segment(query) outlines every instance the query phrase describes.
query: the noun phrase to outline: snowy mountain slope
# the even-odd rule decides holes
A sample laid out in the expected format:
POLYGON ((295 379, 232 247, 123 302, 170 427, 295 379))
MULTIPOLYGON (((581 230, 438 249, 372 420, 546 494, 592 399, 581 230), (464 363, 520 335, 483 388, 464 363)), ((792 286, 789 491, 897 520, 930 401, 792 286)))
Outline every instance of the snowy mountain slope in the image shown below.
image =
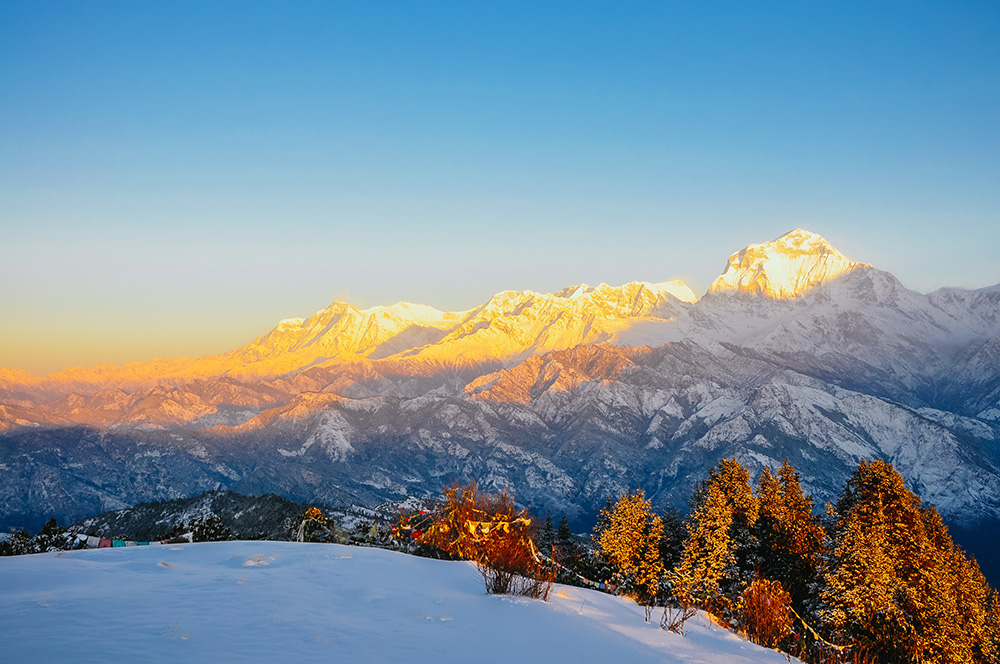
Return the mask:
POLYGON ((863 264, 857 264, 850 270, 826 282, 815 284, 797 298, 771 298, 745 292, 712 292, 674 320, 642 323, 621 334, 613 343, 624 345, 656 345, 667 341, 694 340, 710 349, 721 347, 853 389, 904 402, 915 407, 960 408, 963 415, 977 416, 997 403, 989 396, 998 373, 995 361, 991 360, 992 340, 1000 339, 1000 290, 953 293, 945 300, 940 294, 924 295, 905 289, 891 274, 863 264), (955 393, 967 393, 970 382, 978 398, 973 405, 955 393), (984 351, 981 357, 973 357, 978 350, 984 351))
MULTIPOLYGON (((630 470, 624 476, 641 485, 663 506, 683 507, 696 479, 720 458, 735 456, 755 472, 789 458, 803 473, 806 485, 822 500, 834 498, 847 474, 862 459, 882 458, 894 462, 915 489, 950 518, 958 521, 1000 516, 1000 427, 931 408, 913 409, 885 399, 843 388, 747 356, 707 351, 691 342, 631 352, 632 368, 618 372, 614 381, 598 379, 560 390, 561 372, 549 366, 545 380, 551 389, 535 389, 528 407, 569 443, 573 454, 601 452, 583 468, 584 494, 627 490, 627 486, 608 486, 615 464, 630 470)), ((488 392, 473 393, 472 397, 505 400, 518 373, 516 368, 498 376, 488 392)), ((614 362, 620 351, 608 349, 614 362)))
POLYGON ((593 289, 582 285, 548 295, 531 292, 507 292, 499 294, 464 320, 461 325, 436 344, 412 350, 402 355, 401 359, 469 364, 490 360, 511 361, 550 351, 568 348, 587 343, 598 343, 617 338, 619 332, 640 321, 671 318, 684 303, 674 294, 679 291, 677 286, 633 282, 617 288, 602 284, 593 289))
MULTIPOLYGON (((268 333, 245 346, 220 355, 195 358, 160 359, 147 362, 134 362, 122 366, 100 365, 89 369, 73 368, 33 380, 27 387, 37 394, 50 397, 75 392, 87 395, 98 389, 113 387, 132 391, 160 385, 175 386, 195 380, 227 375, 239 379, 254 379, 279 376, 332 360, 350 360, 384 352, 394 344, 397 352, 418 344, 433 342, 461 320, 463 314, 441 312, 427 306, 404 303, 358 310, 347 303, 336 302, 306 319, 290 319, 282 321, 268 333)), ((0 375, 0 388, 11 389, 17 380, 0 375)))
POLYGON ((0 373, 0 395, 36 394, 36 403, 74 392, 86 395, 101 389, 116 388, 132 391, 159 385, 176 387, 190 381, 226 375, 244 381, 286 377, 313 366, 352 363, 368 359, 386 361, 392 371, 407 373, 432 373, 440 368, 477 366, 514 360, 547 351, 616 338, 617 333, 634 322, 671 316, 675 306, 697 300, 688 287, 677 280, 658 284, 635 282, 619 287, 581 285, 552 294, 505 291, 469 312, 441 312, 428 306, 405 303, 360 310, 338 301, 308 318, 282 320, 273 330, 243 347, 221 355, 136 362, 117 367, 102 364, 90 369, 74 368, 40 378, 17 372, 0 373))
POLYGON ((555 586, 550 602, 486 595, 473 564, 424 559, 378 549, 281 542, 220 542, 214 543, 74 551, 0 559, 0 652, 6 661, 54 661, 99 662, 118 659, 164 662, 184 661, 297 662, 370 662, 405 661, 415 664, 464 661, 488 663, 577 661, 613 661, 703 664, 785 662, 785 656, 749 643, 698 615, 688 622, 685 637, 644 622, 643 609, 629 600, 573 587, 555 586))
POLYGON ((725 271, 710 285, 709 293, 745 293, 778 299, 799 297, 817 286, 835 279, 864 265, 847 259, 821 236, 802 229, 796 229, 773 241, 761 244, 752 244, 730 256, 725 271))
POLYGON ((470 383, 464 399, 431 396, 408 400, 382 399, 345 400, 326 397, 318 409, 300 405, 292 415, 277 414, 258 425, 228 430, 265 448, 278 439, 305 441, 297 453, 322 467, 318 454, 333 462, 325 472, 343 486, 370 480, 373 445, 383 468, 390 464, 410 482, 397 483, 393 491, 437 491, 435 472, 477 477, 498 487, 512 485, 525 503, 555 508, 571 504, 595 509, 605 498, 640 484, 660 507, 683 507, 695 481, 721 457, 735 456, 756 471, 788 458, 803 471, 807 485, 823 500, 834 498, 846 476, 862 457, 892 460, 917 491, 955 521, 1000 517, 1000 426, 930 408, 914 409, 879 397, 845 389, 758 359, 705 349, 691 342, 648 349, 621 349, 611 346, 585 346, 536 358, 470 383), (394 441, 390 450, 382 449, 384 440, 394 441))
POLYGON ((50 426, 70 426, 72 422, 66 419, 27 405, 11 404, 0 404, 0 433, 25 428, 38 427, 43 423, 50 426))
POLYGON ((266 335, 238 351, 242 362, 241 371, 253 370, 258 363, 269 369, 256 369, 258 374, 281 374, 310 365, 318 358, 329 359, 363 357, 371 355, 384 356, 419 345, 436 342, 464 318, 464 313, 442 312, 428 306, 405 303, 359 310, 346 303, 336 302, 305 320, 297 319, 284 321, 266 335))
POLYGON ((148 501, 188 497, 225 486, 240 476, 220 459, 209 454, 202 443, 177 434, 148 431, 117 433, 82 427, 66 427, 55 429, 32 429, 0 439, 3 456, 0 467, 4 482, 0 488, 0 511, 4 516, 0 528, 27 527, 36 530, 48 517, 55 516, 63 523, 70 523, 86 517, 148 501))
POLYGON ((833 497, 860 458, 889 459, 950 521, 970 524, 1000 516, 1000 287, 969 291, 948 289, 925 295, 908 290, 889 273, 847 260, 818 235, 799 230, 736 254, 722 280, 700 301, 683 284, 634 282, 618 288, 575 286, 553 294, 508 291, 467 312, 448 314, 414 304, 358 310, 339 302, 307 319, 290 320, 243 349, 207 360, 172 360, 96 371, 111 382, 161 381, 153 387, 96 389, 83 373, 70 371, 72 394, 24 401, 37 384, 6 385, 19 401, 0 407, 0 458, 5 481, 0 489, 0 525, 35 525, 45 514, 79 518, 123 504, 224 487, 251 493, 280 492, 295 499, 361 503, 438 494, 443 483, 474 478, 495 490, 509 485, 524 504, 585 519, 609 496, 641 485, 660 507, 683 507, 695 482, 723 456, 735 456, 756 471, 789 458, 821 502, 833 497), (243 378, 229 374, 192 380, 172 369, 186 361, 209 373, 224 365, 250 367, 243 378), (264 380, 268 370, 300 369, 264 380), (94 429, 64 430, 77 423, 94 429))
MULTIPOLYGON (((553 294, 508 291, 467 312, 442 312, 427 306, 403 303, 361 311, 340 301, 306 319, 283 320, 272 331, 244 347, 219 356, 159 360, 116 367, 100 365, 91 369, 72 369, 40 379, 20 372, 0 372, 0 403, 39 408, 50 402, 52 414, 67 417, 55 400, 75 393, 87 397, 100 390, 119 389, 131 394, 156 385, 193 391, 188 384, 218 381, 220 375, 242 384, 244 391, 264 380, 273 393, 267 403, 245 404, 240 396, 212 403, 265 408, 302 391, 332 390, 355 396, 376 394, 414 396, 449 384, 448 373, 486 373, 534 355, 591 343, 655 346, 685 339, 736 346, 803 371, 805 355, 830 377, 846 380, 858 373, 852 365, 861 364, 865 384, 876 385, 880 394, 915 405, 944 406, 933 395, 961 389, 944 389, 953 358, 967 354, 970 347, 997 336, 1000 323, 1000 287, 969 292, 950 288, 926 296, 905 289, 892 275, 843 257, 823 237, 798 229, 774 241, 748 247, 732 256, 729 266, 700 302, 682 282, 634 282, 620 287, 579 285, 553 294)), ((89 420, 85 408, 69 420, 104 427, 110 418, 107 412, 94 412, 89 420)), ((157 416, 147 410, 136 424, 164 427, 172 422, 169 411, 157 416)), ((177 425, 197 419, 189 402, 164 406, 178 414, 177 425)), ((463 386, 448 385, 452 393, 463 386)))
POLYGON ((101 511, 92 505, 97 494, 127 502, 158 498, 150 484, 173 489, 224 487, 249 494, 275 492, 300 500, 319 500, 333 505, 368 504, 409 496, 437 496, 447 483, 475 478, 489 491, 512 487, 521 503, 586 521, 609 497, 641 485, 658 509, 683 508, 695 485, 720 458, 736 457, 755 473, 788 459, 801 471, 805 486, 821 503, 834 498, 860 459, 891 460, 908 480, 909 485, 953 523, 971 524, 1000 518, 1000 424, 927 407, 917 408, 837 386, 754 357, 684 342, 652 348, 623 349, 613 346, 583 346, 534 358, 471 383, 463 395, 427 395, 415 398, 373 397, 354 399, 331 393, 304 393, 241 424, 179 434, 121 432, 109 439, 94 432, 81 437, 87 444, 67 445, 72 436, 59 430, 10 435, 4 440, 5 502, 11 526, 45 521, 43 494, 53 508, 70 509, 76 492, 91 511, 53 512, 73 520, 101 511), (100 452, 101 464, 87 468, 86 458, 100 452), (136 442, 116 452, 126 439, 136 442))
MULTIPOLYGON (((634 283, 616 290, 604 287, 555 296, 509 293, 469 316, 459 327, 436 343, 375 361, 364 358, 319 366, 264 383, 227 377, 189 382, 145 393, 104 390, 99 395, 118 394, 118 406, 102 401, 95 409, 82 397, 67 405, 65 396, 37 407, 69 421, 98 426, 153 426, 188 425, 226 405, 242 407, 234 412, 252 414, 304 391, 332 391, 351 396, 389 395, 409 398, 442 388, 454 394, 483 372, 543 351, 603 340, 623 346, 657 345, 667 340, 695 339, 702 344, 723 346, 849 388, 901 401, 915 407, 960 408, 963 415, 976 416, 997 405, 991 395, 999 372, 990 354, 991 324, 1000 309, 1000 296, 979 295, 965 311, 941 306, 930 298, 904 289, 890 274, 863 265, 845 276, 821 285, 797 300, 773 300, 743 295, 710 295, 697 304, 684 303, 634 283), (595 322, 597 295, 606 316, 595 322), (985 390, 969 395, 968 385, 985 390), (459 361, 470 365, 464 369, 454 368, 459 361), (565 305, 562 300, 575 298, 576 304, 565 305)), ((233 423, 223 412, 218 423, 233 423)))
MULTIPOLYGON (((205 380, 196 380, 177 386, 159 386, 128 392, 115 388, 103 389, 88 395, 73 393, 40 404, 36 409, 21 412, 19 426, 85 425, 111 429, 160 429, 174 427, 204 428, 219 423, 242 422, 268 407, 287 401, 291 397, 288 393, 271 385, 260 383, 244 383, 224 376, 205 380)), ((0 428, 5 419, 0 415, 0 428)))

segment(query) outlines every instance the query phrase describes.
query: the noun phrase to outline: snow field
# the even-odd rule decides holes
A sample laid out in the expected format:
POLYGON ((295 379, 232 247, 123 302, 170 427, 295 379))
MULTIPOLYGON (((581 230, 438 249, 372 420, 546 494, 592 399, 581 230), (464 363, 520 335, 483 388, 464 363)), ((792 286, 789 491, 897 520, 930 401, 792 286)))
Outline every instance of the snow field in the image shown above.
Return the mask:
POLYGON ((509 663, 604 662, 716 663, 785 662, 785 656, 750 643, 698 616, 689 621, 686 637, 666 632, 643 621, 643 609, 629 600, 578 588, 556 585, 549 601, 485 595, 477 569, 470 563, 429 560, 378 549, 283 542, 222 542, 78 551, 0 558, 0 662, 107 662, 110 658, 151 662, 406 662, 410 664, 457 662, 509 663))

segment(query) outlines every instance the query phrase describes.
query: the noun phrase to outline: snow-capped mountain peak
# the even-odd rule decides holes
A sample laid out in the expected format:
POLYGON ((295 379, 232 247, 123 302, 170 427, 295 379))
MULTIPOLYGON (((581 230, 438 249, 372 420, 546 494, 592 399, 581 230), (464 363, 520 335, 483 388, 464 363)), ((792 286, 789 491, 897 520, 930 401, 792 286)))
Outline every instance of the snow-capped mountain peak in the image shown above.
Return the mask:
POLYGON ((551 294, 552 297, 573 300, 578 300, 592 294, 597 293, 597 298, 617 291, 631 288, 635 290, 642 288, 658 296, 669 295, 683 302, 694 303, 699 299, 686 283, 679 279, 666 281, 654 283, 643 281, 631 282, 620 287, 613 287, 603 283, 595 287, 591 287, 586 284, 580 284, 568 287, 551 294))
POLYGON ((710 286, 709 293, 747 293, 777 299, 786 299, 799 297, 815 287, 835 279, 866 264, 853 261, 844 256, 820 235, 803 229, 796 229, 770 242, 750 245, 730 256, 725 270, 710 286))
POLYGON ((686 283, 679 279, 649 284, 650 288, 672 295, 683 302, 694 303, 698 301, 698 297, 696 295, 686 283))
POLYGON ((755 473, 786 458, 803 472, 803 483, 819 501, 831 500, 860 458, 890 460, 945 518, 967 525, 1000 519, 1000 286, 977 290, 945 289, 926 296, 907 289, 890 273, 847 259, 819 235, 798 229, 772 242, 749 246, 731 256, 728 268, 701 302, 682 282, 573 285, 554 293, 508 290, 465 312, 448 312, 405 302, 363 309, 338 301, 306 318, 285 320, 251 343, 221 355, 73 369, 41 378, 0 369, 0 437, 12 443, 0 446, 2 520, 91 513, 143 500, 188 495, 219 486, 285 493, 301 500, 379 500, 438 493, 444 477, 478 478, 489 491, 511 486, 525 503, 574 515, 592 514, 605 500, 637 486, 660 487, 651 496, 658 508, 680 507, 700 477, 721 458, 737 458, 755 473))

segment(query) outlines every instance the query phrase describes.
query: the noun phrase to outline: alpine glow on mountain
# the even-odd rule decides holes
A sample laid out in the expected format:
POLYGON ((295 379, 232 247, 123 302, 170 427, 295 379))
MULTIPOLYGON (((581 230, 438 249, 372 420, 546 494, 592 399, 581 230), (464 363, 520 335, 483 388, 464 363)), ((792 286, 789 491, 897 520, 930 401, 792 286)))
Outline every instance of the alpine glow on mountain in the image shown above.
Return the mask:
MULTIPOLYGON (((686 317, 686 305, 696 305, 698 298, 685 283, 677 279, 658 283, 632 282, 619 287, 577 285, 549 294, 526 291, 505 291, 469 311, 443 312, 429 306, 404 302, 360 310, 340 300, 306 318, 291 318, 279 322, 274 329, 245 346, 223 354, 191 358, 161 359, 118 366, 103 364, 89 369, 73 368, 40 378, 22 371, 0 370, 0 385, 38 386, 53 394, 71 391, 92 392, 103 387, 139 388, 226 375, 240 379, 279 378, 318 365, 369 360, 386 360, 419 368, 419 364, 466 366, 509 361, 585 343, 633 343, 637 336, 629 330, 658 322, 654 336, 665 332, 664 341, 674 337, 663 325, 686 317)), ((848 260, 819 235, 798 229, 771 242, 749 246, 731 256, 726 271, 710 286, 709 293, 741 292, 776 298, 793 298, 865 264, 848 260)))
POLYGON ((750 245, 730 256, 726 270, 710 286, 709 293, 749 293, 777 299, 798 297, 818 286, 866 264, 854 262, 844 256, 819 235, 802 229, 796 229, 771 242, 750 245))
POLYGON ((883 459, 892 462, 953 524, 1000 521, 1000 287, 921 294, 907 289, 891 273, 846 258, 819 235, 799 229, 771 241, 734 252, 725 271, 701 300, 682 282, 575 285, 553 293, 508 290, 467 311, 447 312, 409 302, 361 309, 340 301, 308 317, 285 319, 253 342, 221 355, 69 370, 39 378, 19 372, 0 373, 0 462, 7 469, 0 499, 7 501, 9 523, 27 523, 52 514, 84 516, 138 501, 180 497, 217 488, 339 503, 438 495, 443 482, 476 479, 487 489, 513 488, 520 501, 582 518, 598 509, 605 498, 641 485, 659 508, 682 507, 695 480, 722 458, 737 458, 754 473, 792 461, 811 494, 830 500, 859 460, 883 459))
POLYGON ((90 369, 74 368, 40 378, 19 370, 0 373, 0 385, 35 386, 52 394, 80 391, 88 393, 110 386, 134 389, 160 384, 170 384, 225 375, 242 379, 275 378, 291 375, 313 366, 372 361, 404 366, 409 373, 421 371, 421 366, 469 366, 508 361, 586 343, 613 341, 636 323, 669 319, 681 305, 696 303, 697 297, 682 281, 676 280, 659 283, 634 282, 618 287, 577 285, 552 294, 529 291, 503 291, 475 309, 462 312, 442 312, 428 306, 403 302, 361 310, 339 300, 309 317, 281 320, 273 330, 247 345, 221 355, 136 362, 121 366, 99 365, 90 369))

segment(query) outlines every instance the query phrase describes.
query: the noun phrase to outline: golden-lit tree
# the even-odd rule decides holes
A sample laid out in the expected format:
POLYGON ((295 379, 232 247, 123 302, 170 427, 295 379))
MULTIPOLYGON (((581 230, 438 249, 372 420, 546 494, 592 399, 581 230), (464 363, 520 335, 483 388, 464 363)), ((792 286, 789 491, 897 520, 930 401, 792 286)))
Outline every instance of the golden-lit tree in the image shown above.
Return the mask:
POLYGON ((759 502, 751 488, 748 471, 734 459, 725 459, 709 472, 709 477, 701 482, 692 499, 692 512, 688 522, 688 537, 679 563, 669 578, 680 601, 693 603, 724 613, 732 609, 746 585, 754 578, 755 568, 756 543, 752 530, 757 521, 760 509, 759 502))
POLYGON ((812 499, 804 494, 796 470, 784 460, 776 476, 766 467, 757 480, 758 518, 753 530, 757 543, 757 561, 759 574, 762 578, 780 581, 791 596, 794 605, 801 609, 816 581, 823 548, 824 534, 819 520, 812 512, 812 499))
POLYGON ((877 461, 860 463, 832 511, 834 543, 825 577, 821 615, 838 638, 852 642, 856 650, 880 662, 914 661, 946 664, 994 662, 1000 654, 1000 637, 997 626, 997 592, 989 588, 977 566, 955 547, 935 509, 922 507, 918 498, 905 487, 903 479, 889 464, 877 461))
POLYGON ((717 605, 722 594, 721 584, 727 573, 734 565, 733 544, 730 534, 733 518, 732 510, 726 497, 719 486, 713 483, 705 487, 688 523, 688 537, 685 543, 680 562, 668 577, 675 594, 682 604, 693 604, 701 606, 717 605))
POLYGON ((636 599, 639 603, 648 605, 653 602, 659 591, 664 569, 658 552, 663 532, 662 520, 650 511, 651 503, 646 500, 642 490, 622 495, 609 513, 605 510, 602 516, 604 526, 598 537, 598 544, 602 555, 612 567, 612 581, 623 593, 636 599))

